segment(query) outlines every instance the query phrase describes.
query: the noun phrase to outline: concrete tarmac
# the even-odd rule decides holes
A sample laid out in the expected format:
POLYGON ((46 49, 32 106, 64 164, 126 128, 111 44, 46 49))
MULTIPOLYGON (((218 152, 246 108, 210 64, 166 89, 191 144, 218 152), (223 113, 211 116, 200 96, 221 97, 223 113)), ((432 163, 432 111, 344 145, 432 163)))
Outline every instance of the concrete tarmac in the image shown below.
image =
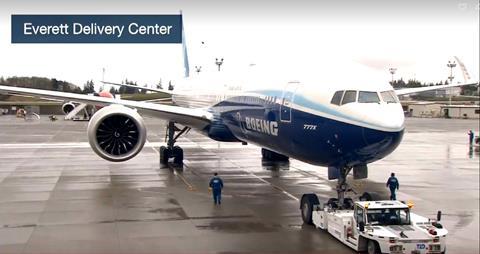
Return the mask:
MULTIPOLYGON (((289 164, 275 165, 262 164, 259 147, 215 142, 193 131, 182 137, 177 143, 184 148, 185 162, 183 167, 159 167, 158 146, 164 142, 165 124, 162 120, 147 119, 148 141, 141 153, 131 160, 121 163, 108 162, 95 155, 87 143, 86 128, 87 122, 57 121, 51 123, 45 115, 39 121, 26 121, 9 116, 0 116, 0 253, 105 253, 337 253, 355 253, 327 233, 302 224, 298 200, 303 193, 316 192, 322 200, 335 195, 335 181, 327 181, 327 169, 292 160, 289 164), (218 172, 225 184, 221 206, 214 206, 207 184, 214 171, 218 172)), ((388 195, 385 183, 391 171, 397 174, 400 184, 399 199, 415 202, 414 212, 434 218, 438 209, 443 211, 442 222, 449 232, 447 249, 451 253, 479 253, 479 154, 468 146, 467 131, 473 128, 478 135, 478 120, 430 119, 409 118, 406 122, 407 130, 399 148, 388 157, 369 166, 369 180, 349 181, 356 192, 373 191, 388 195)))

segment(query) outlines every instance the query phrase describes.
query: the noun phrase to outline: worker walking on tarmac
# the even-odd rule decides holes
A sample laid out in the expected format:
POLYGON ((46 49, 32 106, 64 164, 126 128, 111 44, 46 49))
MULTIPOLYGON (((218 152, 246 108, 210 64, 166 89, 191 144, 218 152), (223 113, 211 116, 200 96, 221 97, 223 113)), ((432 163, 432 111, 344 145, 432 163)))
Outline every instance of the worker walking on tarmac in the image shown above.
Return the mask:
POLYGON ((475 136, 473 131, 471 130, 470 129, 468 133, 469 137, 469 144, 472 145, 473 145, 474 138, 475 136))
POLYGON ((223 182, 221 178, 220 177, 219 178, 217 173, 214 173, 214 177, 210 180, 209 186, 211 189, 213 194, 214 204, 221 204, 221 193, 223 186, 223 182))
POLYGON ((395 193, 399 188, 399 182, 397 178, 395 177, 395 173, 391 173, 391 175, 388 180, 386 184, 387 187, 389 187, 391 195, 390 198, 390 200, 396 200, 396 193, 395 193))

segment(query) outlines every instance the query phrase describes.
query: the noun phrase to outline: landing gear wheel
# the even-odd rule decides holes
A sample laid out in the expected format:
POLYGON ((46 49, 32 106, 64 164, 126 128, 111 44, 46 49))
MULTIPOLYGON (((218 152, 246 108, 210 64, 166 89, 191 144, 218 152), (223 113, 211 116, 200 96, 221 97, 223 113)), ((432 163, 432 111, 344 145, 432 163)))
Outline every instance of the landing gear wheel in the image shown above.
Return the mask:
POLYGON ((344 201, 344 209, 354 209, 354 203, 352 199, 350 198, 345 198, 344 201))
POLYGON ((372 192, 365 192, 358 198, 362 201, 372 201, 383 200, 383 199, 379 194, 372 192))
POLYGON ((164 165, 167 165, 168 163, 168 161, 171 155, 171 150, 168 148, 164 146, 161 146, 160 149, 160 163, 164 165))
POLYGON ((184 156, 182 148, 178 146, 174 146, 177 139, 182 135, 186 133, 190 130, 190 127, 185 126, 183 129, 179 129, 174 122, 168 122, 165 138, 165 141, 168 145, 160 147, 160 163, 167 166, 169 158, 174 158, 174 164, 183 164, 183 160, 184 156))
POLYGON ((305 194, 302 196, 300 208, 301 209, 302 219, 305 224, 313 225, 312 217, 313 207, 315 205, 319 205, 318 197, 314 194, 305 194))
POLYGON ((380 250, 379 246, 377 242, 373 240, 369 240, 367 246, 367 253, 370 254, 379 254, 381 253, 380 250))
POLYGON ((289 157, 285 156, 286 155, 279 154, 275 152, 262 148, 261 151, 262 155, 262 159, 268 161, 282 162, 286 162, 289 161, 289 157))
POLYGON ((269 154, 267 154, 266 150, 262 148, 261 150, 262 158, 262 159, 266 160, 270 160, 270 158, 269 154))
POLYGON ((338 207, 338 199, 336 198, 330 198, 329 200, 328 198, 327 204, 330 208, 335 209, 339 208, 338 207))
POLYGON ((183 162, 183 150, 182 148, 178 146, 175 146, 174 145, 172 154, 174 158, 174 163, 177 164, 182 164, 183 162))

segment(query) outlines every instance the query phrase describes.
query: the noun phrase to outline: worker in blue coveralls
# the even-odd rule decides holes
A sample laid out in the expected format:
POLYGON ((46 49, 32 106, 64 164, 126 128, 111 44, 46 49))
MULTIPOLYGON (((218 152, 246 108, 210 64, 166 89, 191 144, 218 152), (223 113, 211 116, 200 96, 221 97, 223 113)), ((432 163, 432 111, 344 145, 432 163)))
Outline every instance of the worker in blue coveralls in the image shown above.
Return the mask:
POLYGON ((391 193, 390 200, 396 200, 396 196, 395 191, 399 189, 399 182, 397 178, 395 177, 395 173, 391 173, 391 175, 388 180, 386 184, 387 187, 389 187, 391 193))
POLYGON ((219 178, 217 173, 214 173, 214 177, 210 180, 209 186, 211 189, 213 194, 214 204, 221 204, 221 191, 223 187, 223 182, 221 178, 220 177, 219 178))
POLYGON ((471 130, 470 129, 468 133, 469 137, 469 144, 472 145, 473 145, 474 138, 475 136, 473 131, 471 130))

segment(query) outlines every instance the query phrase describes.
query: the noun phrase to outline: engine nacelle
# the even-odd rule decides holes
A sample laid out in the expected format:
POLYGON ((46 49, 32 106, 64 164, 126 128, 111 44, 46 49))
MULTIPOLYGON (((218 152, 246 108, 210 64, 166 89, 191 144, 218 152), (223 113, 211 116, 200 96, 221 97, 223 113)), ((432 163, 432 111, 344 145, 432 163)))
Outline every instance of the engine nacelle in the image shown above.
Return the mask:
POLYGON ((67 102, 62 105, 62 110, 65 115, 67 115, 72 111, 74 110, 76 106, 75 105, 73 102, 67 102))
POLYGON ((146 128, 143 119, 135 110, 119 105, 111 105, 101 109, 95 113, 89 122, 87 132, 90 145, 94 151, 101 157, 107 160, 116 162, 125 161, 137 155, 143 147, 146 141, 146 128))

